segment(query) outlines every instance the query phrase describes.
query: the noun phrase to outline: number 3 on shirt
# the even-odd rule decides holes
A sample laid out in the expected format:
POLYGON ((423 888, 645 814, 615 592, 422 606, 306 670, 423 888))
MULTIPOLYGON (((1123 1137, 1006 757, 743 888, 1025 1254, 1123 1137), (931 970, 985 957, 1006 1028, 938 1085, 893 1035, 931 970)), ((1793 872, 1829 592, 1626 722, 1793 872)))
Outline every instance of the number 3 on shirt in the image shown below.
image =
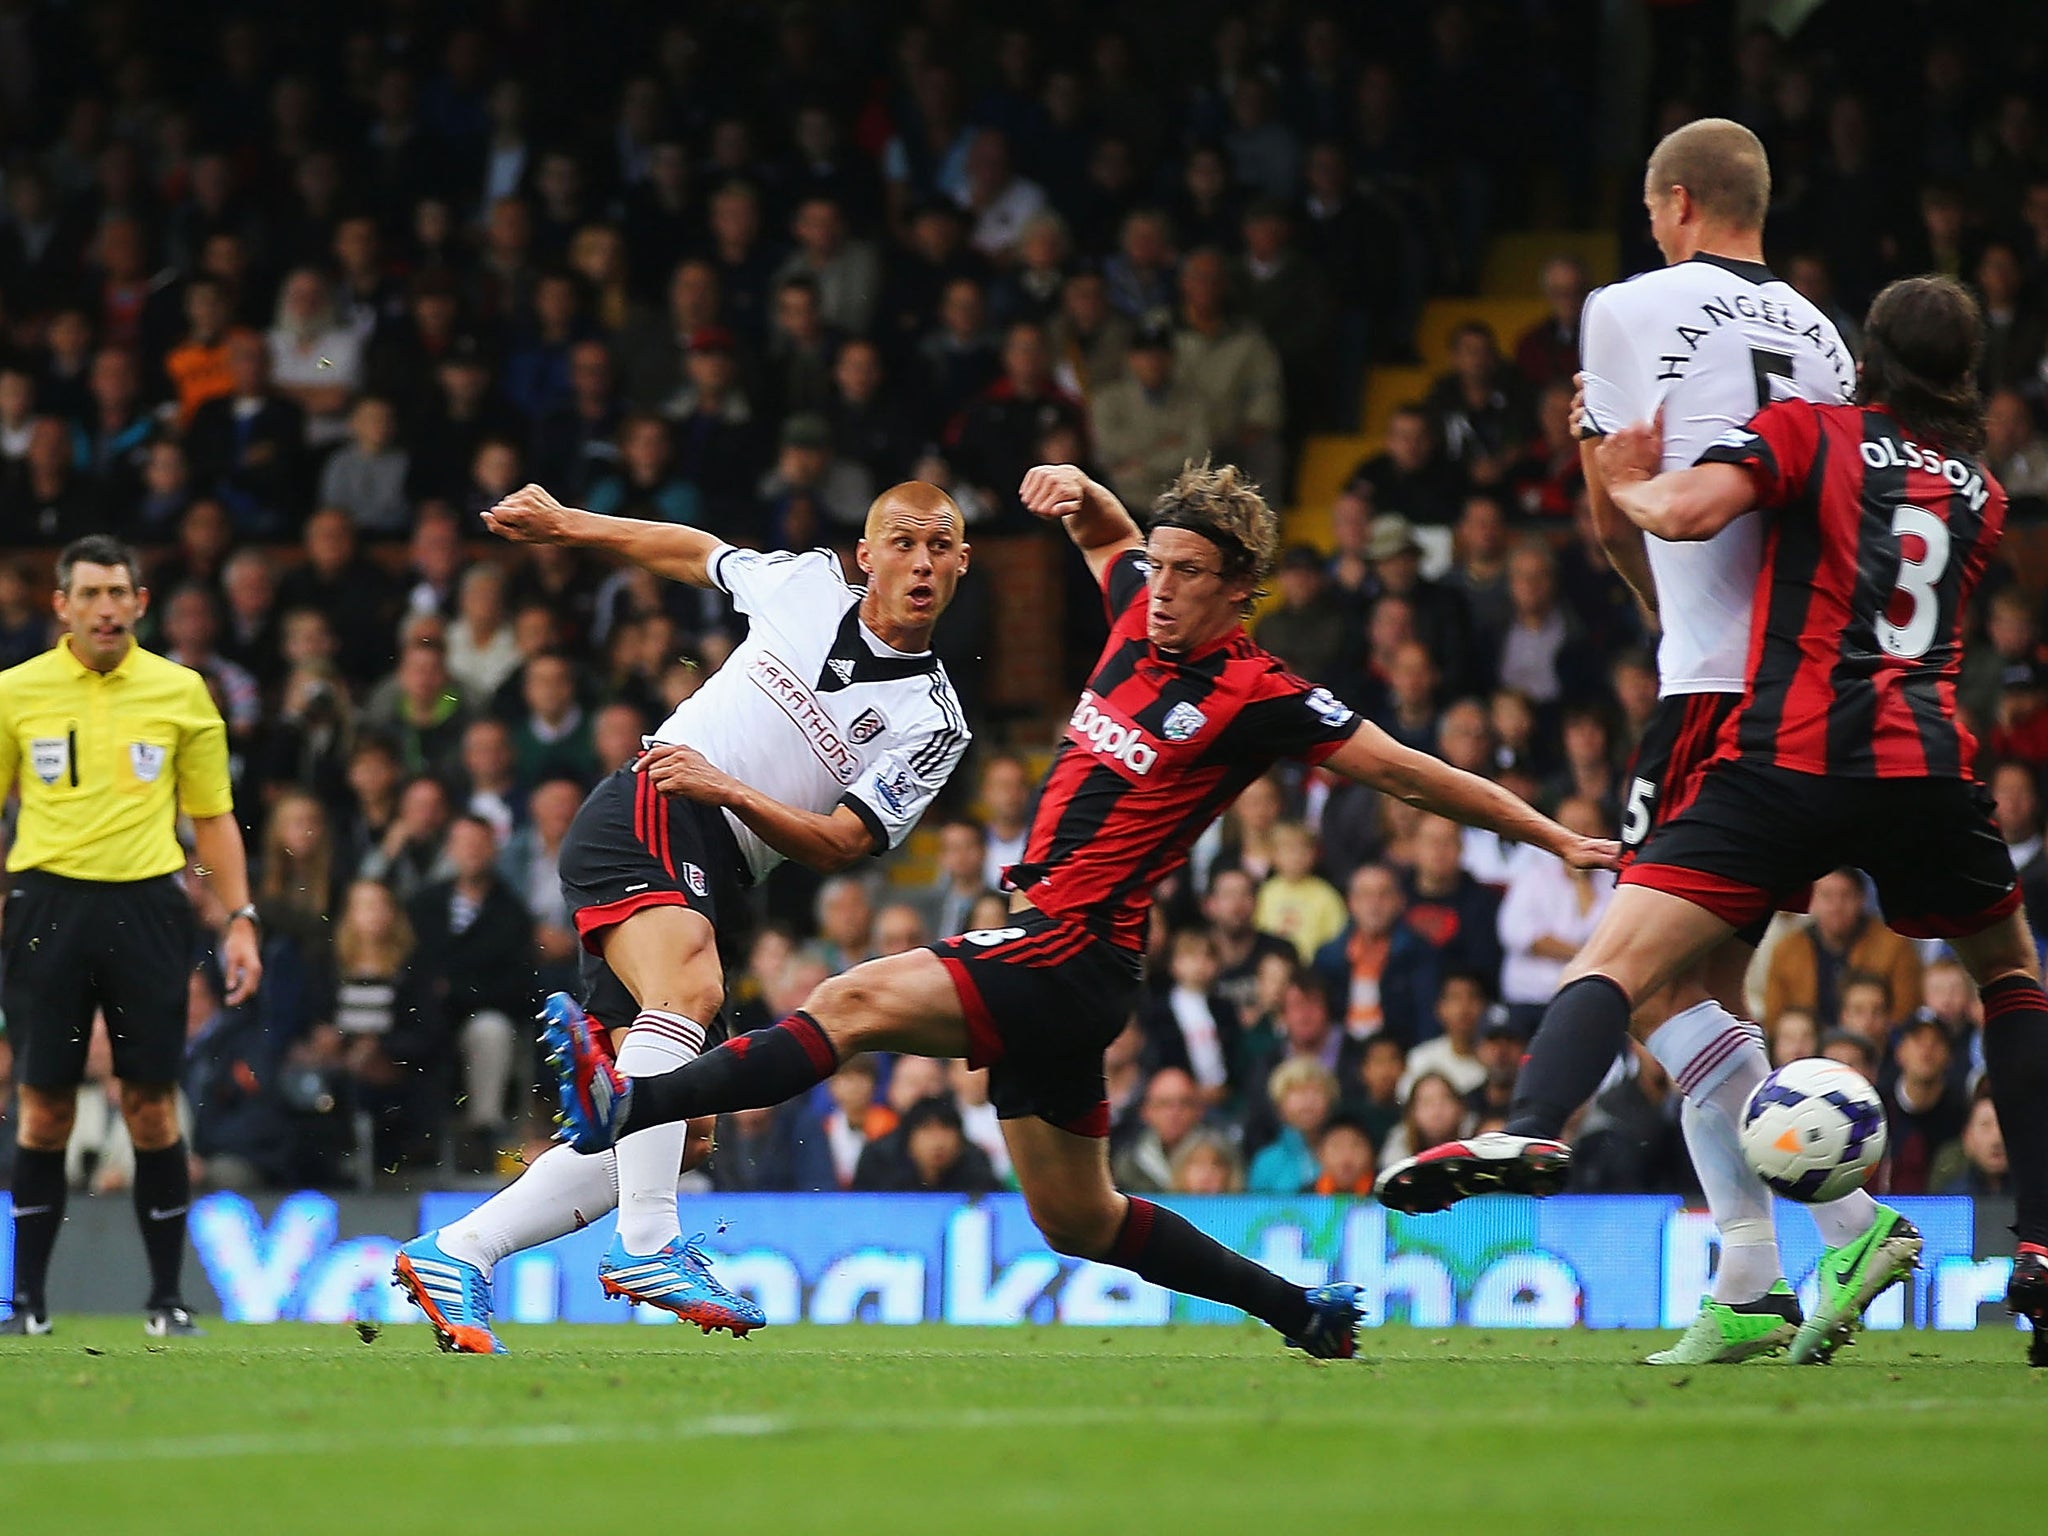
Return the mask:
POLYGON ((1928 510, 1903 504, 1894 510, 1891 527, 1894 537, 1900 540, 1900 565, 1893 598, 1876 623, 1876 639, 1885 654, 1904 660, 1919 660, 1935 641, 1940 618, 1940 601, 1936 589, 1948 563, 1951 547, 1947 526, 1928 510), (1902 622, 1894 622, 1891 616, 1897 605, 1898 594, 1904 594, 1912 606, 1902 622), (1916 536, 1925 548, 1917 560, 1905 553, 1905 538, 1909 534, 1916 536))

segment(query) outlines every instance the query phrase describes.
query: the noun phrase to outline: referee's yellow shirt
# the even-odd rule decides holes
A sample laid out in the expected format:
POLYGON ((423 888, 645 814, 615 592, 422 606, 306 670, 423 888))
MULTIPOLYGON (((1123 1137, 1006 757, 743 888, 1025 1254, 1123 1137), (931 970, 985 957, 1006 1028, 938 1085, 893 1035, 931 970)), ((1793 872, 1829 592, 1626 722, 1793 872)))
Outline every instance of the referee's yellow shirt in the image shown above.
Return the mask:
POLYGON ((7 866, 10 872, 38 869, 69 878, 113 882, 141 880, 175 872, 186 862, 175 832, 177 811, 202 819, 233 809, 225 726, 200 674, 133 644, 120 664, 103 675, 76 659, 67 635, 50 651, 0 673, 0 787, 18 783, 22 807, 7 866))

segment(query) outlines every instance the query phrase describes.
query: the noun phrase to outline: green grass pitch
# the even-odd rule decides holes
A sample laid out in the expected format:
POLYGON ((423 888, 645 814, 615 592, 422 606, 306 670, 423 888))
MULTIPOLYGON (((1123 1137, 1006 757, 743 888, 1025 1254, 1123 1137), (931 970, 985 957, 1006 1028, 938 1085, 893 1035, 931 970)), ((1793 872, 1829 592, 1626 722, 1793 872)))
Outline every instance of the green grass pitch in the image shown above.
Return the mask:
POLYGON ((1769 1363, 1675 1372, 1632 1364, 1652 1337, 1611 1333, 1368 1332, 1358 1362, 1310 1363, 1258 1328, 1081 1329, 781 1328, 738 1342, 681 1328, 507 1327, 508 1358, 441 1357, 424 1327, 392 1327, 367 1345, 349 1328, 216 1326, 205 1340, 150 1342, 136 1320, 63 1318, 50 1338, 0 1341, 0 1527, 20 1533, 455 1533, 814 1532, 1250 1533, 1499 1532, 1528 1536, 1615 1532, 2038 1531, 2047 1479, 2048 1371, 2028 1371, 2019 1333, 1869 1335, 1828 1370, 1769 1363))

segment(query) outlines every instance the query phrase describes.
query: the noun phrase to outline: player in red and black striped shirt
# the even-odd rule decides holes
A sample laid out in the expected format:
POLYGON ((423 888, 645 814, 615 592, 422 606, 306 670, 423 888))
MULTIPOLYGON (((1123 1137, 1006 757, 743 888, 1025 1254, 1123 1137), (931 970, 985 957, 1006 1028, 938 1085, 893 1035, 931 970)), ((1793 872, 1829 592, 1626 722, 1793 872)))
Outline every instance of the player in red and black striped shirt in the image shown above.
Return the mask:
POLYGON ((1705 539, 1755 508, 1765 519, 1765 552, 1752 618, 1747 689, 1693 805, 1655 831, 1627 871, 1593 937, 1572 964, 1546 1016, 1613 1014, 1617 1034, 1633 999, 1664 985, 1737 928, 1773 911, 1782 895, 1839 866, 1869 873, 1889 926, 1909 936, 1947 939, 1981 988, 1986 1066, 2014 1177, 2020 1248, 2008 1301, 2035 1321, 2034 1364, 2048 1365, 2048 1008, 2008 849, 1993 819, 1992 797, 1969 771, 1976 746, 1955 711, 1964 608, 2002 531, 2006 495, 1980 463, 1985 415, 1974 382, 1984 332, 1975 301, 1950 278, 1913 278, 1890 285, 1872 304, 1856 406, 1776 403, 1705 451, 1696 467, 1659 475, 1659 431, 1642 425, 1608 437, 1599 453, 1613 502, 1641 529, 1667 540, 1705 539))
POLYGON ((1242 621, 1277 552, 1277 519, 1235 469, 1191 469, 1157 502, 1147 538, 1115 496, 1070 466, 1042 466, 1027 473, 1019 496, 1037 516, 1061 519, 1104 591, 1112 633, 1057 751, 1021 862, 1007 873, 1016 894, 1008 923, 865 964, 823 984, 790 1019, 725 1044, 677 1072, 625 1083, 598 1051, 564 1038, 564 1107, 574 1145, 592 1151, 649 1124, 778 1103, 812 1087, 852 1053, 880 1049, 968 1059, 991 1069, 990 1090, 1032 1219, 1056 1250, 1127 1267, 1155 1284, 1243 1308, 1315 1355, 1352 1354, 1359 1288, 1340 1284, 1305 1290, 1222 1246, 1171 1211, 1116 1192, 1109 1174, 1103 1052, 1130 1016, 1153 886, 1181 868, 1195 839, 1250 781, 1284 758, 1306 759, 1425 808, 1550 851, 1580 867, 1613 867, 1618 845, 1571 832, 1496 785, 1396 743, 1323 690, 1294 676, 1247 637, 1242 621))

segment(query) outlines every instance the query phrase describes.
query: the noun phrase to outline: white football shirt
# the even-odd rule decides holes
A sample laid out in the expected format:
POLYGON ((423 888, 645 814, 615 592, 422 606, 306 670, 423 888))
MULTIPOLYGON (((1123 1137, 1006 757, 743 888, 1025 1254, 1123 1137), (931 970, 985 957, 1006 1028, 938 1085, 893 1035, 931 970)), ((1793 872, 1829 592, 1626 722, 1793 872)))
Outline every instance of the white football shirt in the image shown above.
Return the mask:
MULTIPOLYGON (((962 758, 971 739, 952 685, 935 654, 898 652, 873 635, 858 619, 863 590, 846 584, 837 556, 829 551, 760 553, 721 545, 708 562, 711 579, 749 619, 749 633, 720 669, 674 711, 650 740, 691 745, 716 767, 784 804, 825 816, 844 803, 857 813, 881 845, 898 846, 962 758)), ((728 810, 726 817, 756 880, 783 858, 728 810)))
MULTIPOLYGON (((1845 403, 1853 394, 1856 366, 1848 348, 1826 315, 1760 264, 1702 255, 1595 291, 1584 308, 1581 345, 1587 431, 1603 435, 1664 410, 1663 469, 1688 468, 1722 434, 1741 426, 1771 401, 1795 398, 1821 403, 1845 403)), ((1658 652, 1661 696, 1744 690, 1750 620, 1761 555, 1761 521, 1744 516, 1707 541, 1678 543, 1646 538, 1663 630, 1658 652)))

